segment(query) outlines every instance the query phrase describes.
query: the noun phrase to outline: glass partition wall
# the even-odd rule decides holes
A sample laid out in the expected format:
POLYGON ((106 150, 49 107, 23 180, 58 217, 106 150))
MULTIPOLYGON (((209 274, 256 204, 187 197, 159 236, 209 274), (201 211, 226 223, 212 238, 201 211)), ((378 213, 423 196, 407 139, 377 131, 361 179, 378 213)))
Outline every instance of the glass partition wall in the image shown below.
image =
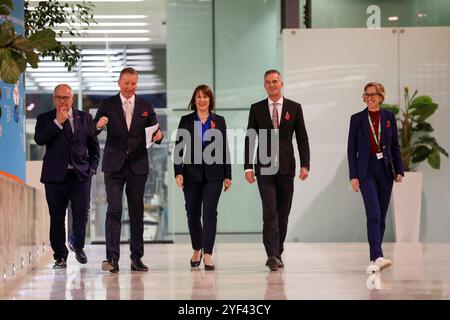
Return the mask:
MULTIPOLYGON (((66 82, 74 88, 76 106, 94 115, 101 100, 118 92, 118 73, 124 66, 133 66, 140 72, 138 93, 154 105, 165 135, 162 145, 153 145, 149 154, 150 174, 146 185, 145 206, 145 241, 172 241, 175 234, 188 234, 183 193, 175 184, 171 156, 175 131, 181 116, 190 112, 187 108, 194 87, 203 83, 211 87, 215 93, 217 112, 226 118, 228 129, 243 130, 246 126, 250 104, 265 98, 263 75, 265 70, 275 68, 281 71, 286 70, 283 54, 283 36, 281 32, 281 0, 157 0, 135 1, 129 0, 111 7, 95 1, 98 25, 91 28, 96 31, 88 36, 88 40, 78 43, 83 50, 83 58, 73 72, 67 72, 61 62, 44 61, 37 70, 31 70, 26 74, 28 159, 41 161, 44 149, 35 145, 33 139, 36 114, 52 109, 52 90, 57 83, 66 82), (110 32, 120 29, 130 31, 128 35, 110 32), (123 26, 112 27, 113 22, 123 26), (101 30, 106 33, 99 38, 101 30)), ((231 191, 223 194, 220 199, 217 232, 223 234, 260 234, 262 227, 262 212, 257 188, 244 182, 242 164, 236 163, 233 167, 233 185, 231 191)), ((376 2, 380 9, 381 27, 432 26, 450 25, 450 0, 387 0, 376 2)), ((312 0, 312 28, 366 28, 368 18, 375 13, 367 11, 371 1, 349 0, 312 0)), ((91 211, 88 233, 91 242, 104 242, 104 225, 106 206, 103 176, 100 169, 93 181, 91 211)), ((315 111, 313 103, 307 103, 304 87, 299 97, 308 122, 315 111)), ((129 235, 126 198, 124 197, 122 240, 126 240, 129 235)), ((300 0, 300 27, 304 28, 304 7, 307 0, 300 0)), ((243 153, 243 146, 237 140, 232 151, 239 158, 243 153)), ((288 231, 290 239, 297 240, 297 232, 293 223, 288 231)), ((105 137, 103 132, 99 137, 102 151, 105 137)), ((328 240, 337 238, 334 230, 327 236, 328 240)), ((299 189, 300 201, 304 206, 303 190, 299 189)), ((321 215, 314 215, 310 222, 318 222, 321 215)), ((315 241, 315 237, 309 236, 300 241, 315 241)), ((355 240, 346 234, 341 240, 355 240)), ((292 211, 293 220, 300 213, 292 211)), ((363 232, 358 232, 358 239, 364 237, 363 232)), ((286 71, 285 78, 290 79, 286 71)))
MULTIPOLYGON (((75 68, 69 73, 63 62, 46 59, 40 62, 38 69, 27 68, 26 77, 26 106, 27 160, 42 160, 46 148, 34 144, 34 129, 37 115, 53 108, 52 93, 55 86, 60 83, 68 83, 74 91, 74 108, 89 112, 94 116, 102 99, 117 94, 119 90, 117 83, 120 70, 126 67, 132 67, 139 71, 139 80, 137 94, 153 104, 165 136, 167 137, 166 73, 166 4, 166 0, 136 1, 130 0, 112 5, 98 1, 91 1, 95 4, 94 19, 98 22, 90 25, 81 38, 60 38, 65 42, 72 40, 82 51, 82 57, 75 68)), ((150 173, 147 180, 144 198, 144 240, 151 242, 168 242, 173 241, 172 220, 167 209, 167 163, 169 143, 168 138, 160 145, 153 145, 149 151, 150 173)), ((98 170, 92 181, 91 206, 87 231, 87 243, 105 242, 105 220, 107 205, 104 182, 104 176, 101 170, 101 163, 106 136, 106 132, 102 132, 99 136, 101 160, 98 170)), ((127 201, 124 195, 123 202, 122 230, 121 241, 129 240, 129 222, 127 201)), ((71 224, 70 213, 68 223, 71 224)))

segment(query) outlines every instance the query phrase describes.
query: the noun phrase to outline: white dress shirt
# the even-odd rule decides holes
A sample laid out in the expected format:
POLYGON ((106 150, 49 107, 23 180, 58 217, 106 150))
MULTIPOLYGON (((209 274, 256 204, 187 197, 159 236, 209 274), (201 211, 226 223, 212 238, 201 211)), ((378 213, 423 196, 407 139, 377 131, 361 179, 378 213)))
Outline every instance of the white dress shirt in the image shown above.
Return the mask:
MULTIPOLYGON (((281 118, 283 102, 283 96, 281 96, 281 98, 277 101, 276 102, 272 101, 269 97, 268 100, 269 111, 270 115, 270 116, 272 120, 272 116, 274 109, 274 103, 275 103, 276 109, 278 113, 278 127, 279 127, 281 122, 281 118)), ((253 173, 253 169, 247 169, 243 172, 248 172, 252 171, 253 173)))
POLYGON ((281 96, 281 98, 277 101, 275 102, 268 98, 269 109, 271 118, 272 120, 272 116, 274 108, 274 102, 276 105, 276 109, 278 113, 278 126, 279 126, 281 122, 281 118, 283 102, 283 96, 281 96))

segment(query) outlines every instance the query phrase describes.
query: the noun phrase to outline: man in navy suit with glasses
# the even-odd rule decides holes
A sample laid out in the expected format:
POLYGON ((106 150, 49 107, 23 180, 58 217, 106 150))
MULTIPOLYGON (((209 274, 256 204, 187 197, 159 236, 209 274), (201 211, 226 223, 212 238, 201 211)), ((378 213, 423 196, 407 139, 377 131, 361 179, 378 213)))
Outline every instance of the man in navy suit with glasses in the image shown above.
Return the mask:
POLYGON ((73 222, 72 227, 72 234, 68 247, 75 252, 76 258, 82 264, 87 263, 87 257, 84 250, 86 227, 90 205, 91 176, 96 173, 99 160, 99 146, 98 139, 92 131, 93 122, 92 117, 89 113, 73 109, 73 93, 71 87, 66 84, 61 84, 55 87, 53 97, 55 109, 39 115, 37 119, 34 138, 37 144, 47 146, 43 161, 41 181, 45 186, 46 197, 50 215, 50 241, 54 254, 55 262, 53 268, 58 269, 66 268, 66 263, 68 255, 68 250, 66 246, 65 217, 69 199, 71 204, 73 222))

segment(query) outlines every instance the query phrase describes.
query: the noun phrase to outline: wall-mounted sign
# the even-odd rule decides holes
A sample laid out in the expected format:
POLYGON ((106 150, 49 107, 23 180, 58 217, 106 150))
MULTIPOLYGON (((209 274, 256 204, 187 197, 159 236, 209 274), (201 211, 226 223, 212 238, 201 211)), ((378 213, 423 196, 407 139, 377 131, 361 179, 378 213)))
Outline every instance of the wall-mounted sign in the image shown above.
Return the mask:
MULTIPOLYGON (((25 182, 25 178, 26 174, 25 170, 26 152, 25 148, 26 144, 25 141, 26 137, 25 132, 25 107, 24 75, 22 74, 18 82, 14 84, 6 84, 0 80, 0 174, 5 175, 20 182, 25 182)), ((5 17, 14 24, 15 32, 19 34, 24 34, 24 0, 14 0, 14 9, 9 17, 5 17)), ((0 16, 0 23, 4 22, 4 17, 0 16)))

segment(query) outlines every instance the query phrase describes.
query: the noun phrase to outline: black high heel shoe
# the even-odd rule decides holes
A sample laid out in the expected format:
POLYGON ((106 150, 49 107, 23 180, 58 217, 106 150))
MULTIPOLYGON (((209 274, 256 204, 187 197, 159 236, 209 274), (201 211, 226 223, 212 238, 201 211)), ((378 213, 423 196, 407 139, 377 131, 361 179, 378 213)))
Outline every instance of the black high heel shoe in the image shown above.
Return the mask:
POLYGON ((192 261, 192 258, 190 261, 191 268, 195 268, 199 267, 202 259, 202 254, 201 252, 200 260, 196 261, 192 261))
POLYGON ((214 263, 213 265, 208 265, 205 263, 204 262, 204 267, 205 271, 214 271, 215 269, 214 263))

